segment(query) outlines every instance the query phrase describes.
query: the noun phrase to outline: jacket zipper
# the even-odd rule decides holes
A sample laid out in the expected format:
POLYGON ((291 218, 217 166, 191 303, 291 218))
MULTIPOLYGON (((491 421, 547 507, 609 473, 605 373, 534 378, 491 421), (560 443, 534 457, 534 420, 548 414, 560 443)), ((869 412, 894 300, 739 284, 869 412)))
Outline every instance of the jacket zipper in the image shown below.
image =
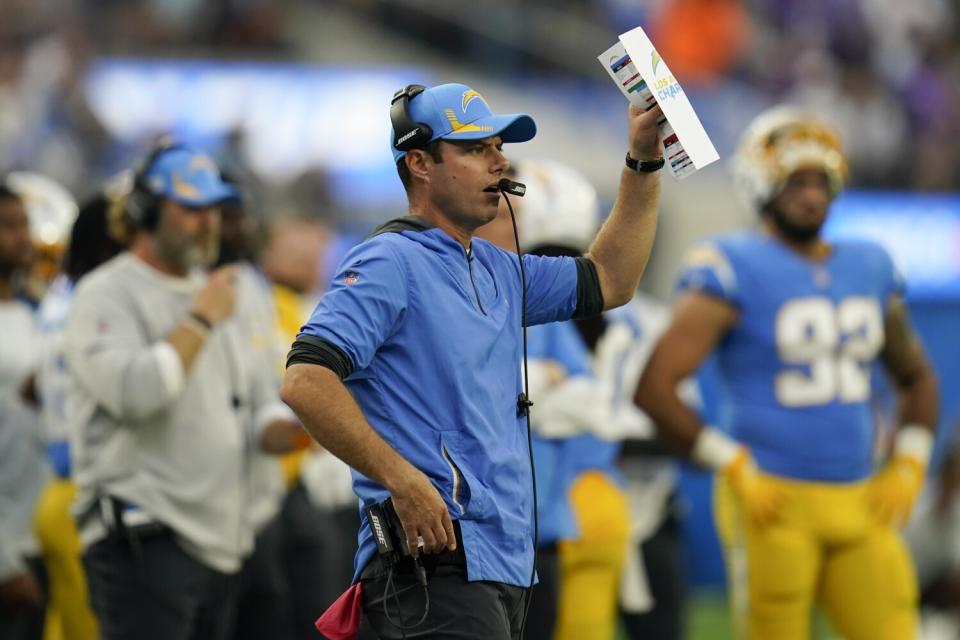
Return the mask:
POLYGON ((483 306, 474 280, 472 268, 472 248, 465 251, 470 279, 479 309, 483 315, 487 315, 483 306))
POLYGON ((461 477, 458 469, 450 457, 444 445, 441 444, 441 453, 451 470, 453 477, 453 492, 452 499, 459 509, 462 516, 465 512, 465 509, 459 500, 459 494, 461 483, 461 477))

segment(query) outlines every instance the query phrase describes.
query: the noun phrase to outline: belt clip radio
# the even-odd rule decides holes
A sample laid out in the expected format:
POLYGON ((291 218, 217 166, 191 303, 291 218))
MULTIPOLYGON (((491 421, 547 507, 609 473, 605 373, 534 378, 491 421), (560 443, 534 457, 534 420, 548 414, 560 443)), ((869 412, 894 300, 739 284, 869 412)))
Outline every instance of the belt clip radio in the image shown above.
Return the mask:
MULTIPOLYGON (((405 558, 411 557, 404 530, 393 504, 391 497, 386 500, 364 508, 377 546, 378 553, 385 568, 394 567, 405 558)), ((419 582, 425 587, 427 582, 426 573, 418 557, 412 558, 419 582)))

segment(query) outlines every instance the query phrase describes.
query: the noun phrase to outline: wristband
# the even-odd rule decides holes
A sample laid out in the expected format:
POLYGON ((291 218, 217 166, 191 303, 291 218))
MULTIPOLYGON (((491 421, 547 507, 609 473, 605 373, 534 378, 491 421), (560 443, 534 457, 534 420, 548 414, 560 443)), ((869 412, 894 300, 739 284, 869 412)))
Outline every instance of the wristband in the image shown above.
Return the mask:
POLYGON ((213 323, 197 311, 189 311, 189 317, 204 327, 204 329, 208 332, 213 329, 213 323))
POLYGON ((705 425, 700 431, 695 441, 691 451, 692 460, 705 467, 721 472, 725 470, 731 462, 735 459, 742 449, 741 445, 726 434, 713 426, 705 425))
POLYGON ((640 161, 631 157, 629 152, 627 152, 625 160, 626 167, 638 173, 650 173, 658 171, 665 165, 665 158, 661 156, 660 158, 640 161))
POLYGON ((925 469, 928 464, 933 446, 933 433, 929 428, 918 424, 908 424, 902 426, 896 434, 894 446, 894 456, 907 456, 916 460, 925 469))
POLYGON ((203 322, 191 315, 184 320, 182 325, 192 331, 205 340, 211 332, 203 322))

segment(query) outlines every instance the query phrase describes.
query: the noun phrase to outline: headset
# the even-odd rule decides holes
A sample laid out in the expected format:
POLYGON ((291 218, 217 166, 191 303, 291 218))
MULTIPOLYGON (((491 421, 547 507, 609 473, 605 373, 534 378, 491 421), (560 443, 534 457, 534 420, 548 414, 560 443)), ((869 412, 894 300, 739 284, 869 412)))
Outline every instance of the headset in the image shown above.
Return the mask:
POLYGON ((391 101, 390 116, 394 134, 393 144, 396 149, 406 152, 418 148, 423 148, 431 139, 433 135, 432 129, 428 124, 413 121, 409 111, 409 101, 427 89, 424 85, 412 84, 396 92, 391 101))
POLYGON ((126 200, 125 212, 128 219, 135 227, 151 231, 155 229, 159 221, 159 213, 162 197, 153 190, 148 183, 147 176, 160 157, 169 152, 176 150, 185 150, 184 146, 166 137, 158 142, 151 152, 141 161, 135 169, 132 188, 126 200))

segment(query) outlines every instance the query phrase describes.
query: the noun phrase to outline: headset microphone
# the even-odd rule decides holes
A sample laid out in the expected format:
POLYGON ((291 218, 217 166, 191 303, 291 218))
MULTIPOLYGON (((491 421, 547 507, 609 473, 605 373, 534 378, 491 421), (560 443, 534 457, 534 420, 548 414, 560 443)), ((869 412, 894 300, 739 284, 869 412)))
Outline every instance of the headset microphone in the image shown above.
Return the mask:
POLYGON ((526 190, 526 186, 522 183, 511 180, 507 178, 502 178, 498 183, 498 188, 501 192, 506 193, 520 197, 524 197, 526 190))

